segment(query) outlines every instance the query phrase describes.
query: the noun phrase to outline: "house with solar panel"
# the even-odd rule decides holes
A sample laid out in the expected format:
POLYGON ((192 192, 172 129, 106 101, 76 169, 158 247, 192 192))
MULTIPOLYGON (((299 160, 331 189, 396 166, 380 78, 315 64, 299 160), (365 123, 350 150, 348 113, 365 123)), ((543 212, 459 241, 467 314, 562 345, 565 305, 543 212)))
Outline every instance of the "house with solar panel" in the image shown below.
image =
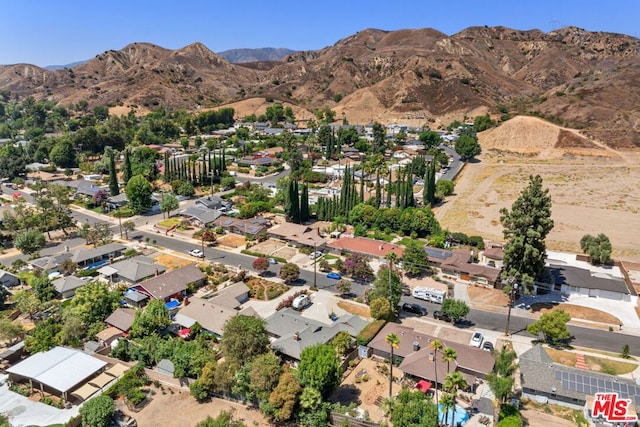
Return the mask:
POLYGON ((585 415, 590 416, 591 403, 596 393, 617 393, 621 399, 630 399, 633 404, 633 416, 640 407, 640 382, 618 376, 576 368, 555 363, 540 344, 538 344, 518 357, 521 375, 522 395, 540 402, 548 402, 585 410, 585 415))
POLYGON ((267 218, 258 217, 247 219, 239 219, 225 216, 219 218, 214 221, 214 226, 218 227, 219 226, 223 228, 226 232, 237 234, 245 236, 256 237, 261 234, 265 234, 270 226, 270 222, 267 218))

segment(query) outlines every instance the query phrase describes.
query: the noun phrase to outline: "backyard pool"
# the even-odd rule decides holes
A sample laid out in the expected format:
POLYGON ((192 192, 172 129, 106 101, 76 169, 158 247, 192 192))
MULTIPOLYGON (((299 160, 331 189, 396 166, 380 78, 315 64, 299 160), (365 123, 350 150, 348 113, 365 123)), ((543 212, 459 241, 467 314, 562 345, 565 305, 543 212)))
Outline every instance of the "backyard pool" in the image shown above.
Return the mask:
POLYGON ((470 417, 465 409, 455 404, 455 412, 454 408, 450 408, 447 415, 443 410, 443 405, 438 405, 439 423, 445 423, 445 417, 447 422, 450 426, 453 421, 453 426, 464 425, 468 421, 470 417))

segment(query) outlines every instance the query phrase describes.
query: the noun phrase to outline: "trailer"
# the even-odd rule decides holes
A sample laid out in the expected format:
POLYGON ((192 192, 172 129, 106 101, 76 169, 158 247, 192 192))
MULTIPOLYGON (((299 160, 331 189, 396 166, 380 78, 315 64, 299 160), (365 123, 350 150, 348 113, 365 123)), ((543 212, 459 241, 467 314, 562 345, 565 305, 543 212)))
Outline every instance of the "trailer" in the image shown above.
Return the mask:
POLYGON ((415 287, 412 294, 415 298, 431 302, 433 303, 442 304, 448 292, 433 288, 421 287, 415 287))

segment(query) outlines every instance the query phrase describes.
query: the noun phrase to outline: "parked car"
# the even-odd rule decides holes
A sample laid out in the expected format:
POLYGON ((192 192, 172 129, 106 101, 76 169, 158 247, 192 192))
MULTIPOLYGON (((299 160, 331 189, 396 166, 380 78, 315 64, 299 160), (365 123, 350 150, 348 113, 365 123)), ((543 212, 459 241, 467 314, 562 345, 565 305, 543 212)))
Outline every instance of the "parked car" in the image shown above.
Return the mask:
POLYGON ((478 348, 480 348, 483 342, 483 335, 479 332, 475 332, 472 337, 470 343, 471 346, 478 348))
POLYGON ((482 349, 488 351, 492 351, 494 348, 493 344, 489 341, 485 341, 482 347, 482 349))
POLYGON ((450 322, 453 320, 446 314, 436 310, 433 313, 434 318, 438 320, 442 320, 446 322, 450 322))
POLYGON ((274 258, 268 258, 269 264, 276 264, 278 263, 276 259, 274 258))
POLYGON ((321 257, 323 255, 321 251, 315 251, 310 254, 309 257, 312 260, 314 260, 321 257))
POLYGON ((193 249, 189 251, 189 255, 200 258, 204 258, 204 253, 199 249, 193 249))
POLYGON ((428 315, 427 314, 427 309, 424 307, 418 304, 408 303, 404 303, 402 306, 402 310, 422 316, 428 315))
POLYGON ((329 272, 326 277, 330 279, 334 279, 337 280, 341 279, 341 275, 339 273, 333 272, 329 272))

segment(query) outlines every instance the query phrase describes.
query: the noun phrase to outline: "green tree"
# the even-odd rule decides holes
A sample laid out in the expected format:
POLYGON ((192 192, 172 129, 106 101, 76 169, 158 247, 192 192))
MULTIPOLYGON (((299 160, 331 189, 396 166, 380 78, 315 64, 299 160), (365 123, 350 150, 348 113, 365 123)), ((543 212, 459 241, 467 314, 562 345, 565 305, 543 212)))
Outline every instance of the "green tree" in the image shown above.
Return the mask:
POLYGON ((450 393, 444 393, 440 399, 440 403, 442 406, 442 411, 444 416, 442 421, 445 426, 449 426, 449 411, 454 407, 455 403, 455 396, 450 393))
MULTIPOLYGON (((630 359, 630 348, 629 344, 624 344, 621 351, 621 357, 625 359, 630 359)), ((2 336, 1 330, 0 332, 0 336, 2 336)))
POLYGON ((108 150, 105 154, 109 156, 109 189, 111 196, 119 195, 119 189, 118 180, 116 168, 115 156, 113 150, 108 150))
POLYGON ((403 253, 403 268, 407 276, 414 277, 420 276, 431 269, 428 264, 428 257, 425 251, 423 242, 412 240, 407 244, 403 253))
POLYGON ((437 367, 438 353, 441 353, 444 347, 441 341, 437 340, 432 340, 429 345, 430 349, 434 352, 434 357, 435 389, 435 395, 436 407, 438 404, 438 389, 439 385, 437 375, 437 367))
POLYGON ((388 300, 394 313, 396 313, 396 310, 400 302, 402 295, 402 282, 398 273, 388 266, 383 266, 378 271, 376 280, 373 284, 373 288, 369 297, 371 302, 372 301, 378 298, 383 298, 388 300))
POLYGON ((126 185, 133 176, 129 149, 124 150, 124 160, 122 169, 123 177, 123 181, 126 185))
POLYGON ((493 372, 486 375, 485 379, 491 390, 494 394, 497 399, 501 402, 504 403, 511 392, 514 382, 514 377, 502 377, 493 372))
POLYGON ((345 355, 353 348, 351 335, 346 331, 339 331, 330 343, 336 348, 337 353, 340 355, 345 355))
POLYGON ((580 245, 583 252, 589 256, 592 264, 609 264, 611 260, 612 245, 608 237, 605 234, 601 233, 597 236, 593 236, 588 234, 583 236, 580 241, 580 245))
POLYGON ((456 350, 451 347, 445 347, 443 350, 442 360, 447 363, 447 373, 451 372, 450 371, 450 362, 458 360, 457 359, 457 354, 456 350))
POLYGON ((442 305, 441 312, 451 318, 453 322, 456 322, 463 318, 468 314, 470 310, 469 306, 465 302, 461 300, 449 299, 445 299, 442 305))
POLYGON ((88 427, 108 427, 115 410, 115 403, 109 396, 103 395, 93 398, 84 403, 80 409, 80 413, 82 420, 82 425, 88 427))
POLYGON ((478 116, 474 118, 474 130, 477 132, 481 132, 492 127, 495 123, 490 117, 488 113, 483 116, 478 116))
POLYGON ((249 372, 249 377, 250 381, 249 388, 260 400, 266 400, 270 394, 278 384, 278 380, 283 370, 281 361, 274 353, 270 352, 256 357, 251 364, 249 372))
POLYGON ((36 231, 26 231, 22 233, 15 236, 14 241, 14 246, 18 249, 25 254, 32 254, 38 251, 43 248, 46 242, 45 236, 42 232, 36 231))
POLYGON ((222 411, 215 419, 209 416, 203 421, 199 422, 195 427, 247 427, 245 423, 241 420, 236 420, 232 411, 222 411))
POLYGON ((391 320, 394 316, 394 312, 388 299, 384 297, 379 297, 369 301, 371 317, 377 320, 391 320))
POLYGON ((434 131, 427 130, 419 134, 419 140, 424 143, 426 150, 439 146, 442 140, 440 134, 434 131))
POLYGON ((66 317, 63 324, 62 329, 62 342, 67 345, 76 346, 81 346, 81 339, 85 336, 86 332, 86 328, 83 322, 79 317, 71 315, 66 317))
POLYGON ((145 177, 141 175, 136 175, 131 178, 126 185, 125 190, 129 202, 128 204, 135 213, 138 214, 144 213, 150 209, 152 205, 152 187, 145 177))
POLYGON ((269 397, 269 403, 275 409, 274 414, 276 421, 281 422, 287 421, 293 417, 295 407, 298 401, 298 398, 302 390, 300 384, 294 375, 289 370, 285 370, 279 379, 278 384, 269 397))
POLYGON ((101 322, 105 319, 118 307, 121 296, 119 292, 110 290, 108 284, 101 282, 91 282, 86 285, 77 289, 74 298, 70 300, 69 305, 65 307, 63 314, 63 318, 71 314, 78 316, 88 325, 92 324, 96 322, 101 322))
POLYGON ((164 300, 152 299, 143 310, 137 310, 135 316, 130 333, 132 337, 144 337, 155 333, 159 333, 171 323, 169 311, 166 307, 164 300))
POLYGON ((304 348, 301 353, 298 369, 298 378, 301 385, 305 387, 312 387, 320 391, 323 396, 327 397, 340 382, 342 371, 341 373, 340 362, 334 347, 330 345, 318 344, 304 348))
MULTIPOLYGON (((503 234, 507 242, 504 247, 504 257, 503 278, 515 278, 527 291, 531 288, 535 280, 542 272, 545 266, 546 250, 545 238, 554 226, 554 222, 551 218, 551 200, 547 189, 542 189, 542 178, 538 175, 529 177, 529 186, 523 190, 519 198, 514 202, 510 212, 505 208, 501 209, 501 222, 504 228, 503 234)), ((504 290, 510 293, 510 288, 504 290)))
POLYGON ((436 193, 443 197, 449 196, 449 195, 453 194, 455 189, 455 185, 453 181, 445 179, 441 179, 437 181, 436 186, 436 193))
POLYGON ((165 194, 162 198, 160 202, 160 208, 163 212, 167 214, 167 217, 170 217, 170 212, 178 208, 179 204, 178 199, 174 195, 170 194, 165 194))
POLYGON ((73 144, 70 140, 66 138, 62 138, 55 144, 51 150, 49 155, 50 161, 54 163, 56 166, 64 168, 71 168, 77 166, 76 151, 73 144))
POLYGON ((8 341, 10 344, 20 337, 24 335, 25 330, 21 323, 13 321, 7 318, 0 317, 0 341, 8 341))
POLYGON ((341 295, 346 295, 350 293, 351 292, 352 282, 346 279, 341 279, 335 284, 336 288, 341 295))
POLYGON ((39 311, 41 307, 41 303, 38 299, 34 293, 26 290, 19 290, 14 293, 12 300, 15 306, 21 313, 28 315, 29 318, 38 311, 39 311))
POLYGON ((411 427, 438 427, 438 414, 437 407, 426 394, 420 391, 412 391, 409 389, 403 389, 398 395, 392 405, 391 420, 394 426, 411 427))
POLYGON ((300 270, 298 265, 294 263, 287 263, 282 265, 280 269, 279 276, 284 282, 288 284, 294 282, 299 279, 300 270))
POLYGON ((469 135, 464 135, 463 133, 455 143, 455 147, 454 148, 457 154, 461 156, 462 159, 469 159, 474 157, 480 153, 480 146, 476 138, 469 135))
POLYGON ((177 188, 176 190, 176 194, 180 196, 191 197, 195 195, 195 190, 193 186, 194 185, 189 182, 182 182, 177 188))
POLYGON ((30 331, 25 339, 24 347, 26 351, 32 354, 46 351, 57 345, 61 345, 60 335, 62 329, 61 324, 50 318, 43 321, 37 322, 35 328, 30 331))
POLYGON ((538 335, 541 331, 545 341, 553 344, 568 340, 573 337, 566 324, 571 320, 571 316, 562 309, 557 309, 550 312, 543 313, 541 317, 536 321, 527 326, 527 331, 533 335, 538 335))
POLYGON ((135 230, 136 226, 135 222, 131 220, 128 220, 122 223, 122 227, 125 232, 125 238, 128 239, 128 233, 134 230, 135 230))
POLYGON ((250 362, 256 357, 267 352, 269 343, 264 320, 253 316, 236 315, 228 320, 225 324, 223 330, 223 339, 220 346, 225 359, 240 365, 250 362))
POLYGON ((385 342, 390 345, 389 372, 389 397, 392 398, 393 371, 394 355, 394 349, 399 348, 400 340, 396 334, 392 333, 385 336, 385 342))

